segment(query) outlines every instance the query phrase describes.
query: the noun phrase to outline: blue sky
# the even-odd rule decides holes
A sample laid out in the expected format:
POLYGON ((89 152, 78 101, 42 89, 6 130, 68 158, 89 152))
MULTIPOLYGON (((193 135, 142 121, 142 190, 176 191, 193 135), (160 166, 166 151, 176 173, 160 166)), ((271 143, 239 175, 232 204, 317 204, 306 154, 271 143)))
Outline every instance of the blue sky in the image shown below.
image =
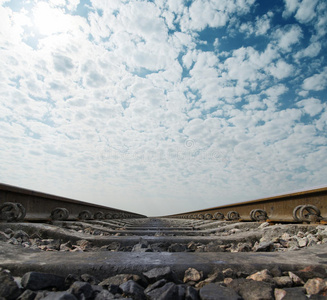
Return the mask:
POLYGON ((149 215, 164 215, 210 207, 326 185, 327 163, 327 110, 326 106, 327 70, 326 58, 327 2, 322 0, 287 0, 273 1, 239 0, 197 0, 193 1, 171 0, 137 1, 104 0, 0 1, 0 182, 149 215))

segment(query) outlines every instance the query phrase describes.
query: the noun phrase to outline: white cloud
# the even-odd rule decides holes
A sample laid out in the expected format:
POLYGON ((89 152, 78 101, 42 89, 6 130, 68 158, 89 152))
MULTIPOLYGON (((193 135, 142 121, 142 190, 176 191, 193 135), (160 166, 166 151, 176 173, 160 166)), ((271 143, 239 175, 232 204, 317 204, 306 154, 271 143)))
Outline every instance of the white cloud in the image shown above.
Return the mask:
POLYGON ((291 51, 293 45, 299 43, 299 42, 303 35, 302 32, 301 28, 297 25, 291 25, 293 26, 289 26, 284 29, 280 29, 276 31, 276 36, 278 39, 278 45, 283 51, 287 51, 287 52, 291 51))
POLYGON ((38 2, 33 10, 33 21, 36 28, 39 33, 43 35, 49 35, 57 33, 61 33, 74 31, 78 31, 80 26, 85 27, 84 21, 85 20, 78 16, 72 16, 64 13, 63 9, 51 7, 48 3, 44 2, 38 2))
POLYGON ((235 13, 239 16, 248 12, 255 1, 253 0, 220 1, 202 0, 195 0, 191 5, 184 14, 181 19, 181 27, 182 31, 195 30, 202 30, 207 27, 215 27, 213 28, 221 27, 226 25, 229 19, 230 14, 235 13))
POLYGON ((323 71, 319 73, 305 79, 302 85, 302 87, 306 90, 310 90, 319 91, 325 89, 327 85, 327 67, 325 67, 323 71))
POLYGON ((315 8, 318 2, 318 0, 302 0, 302 1, 299 5, 299 7, 295 15, 295 18, 300 21, 298 22, 305 23, 309 22, 316 16, 315 12, 315 8))
POLYGON ((326 12, 327 6, 326 2, 322 1, 317 5, 316 9, 317 13, 317 21, 315 24, 315 28, 317 32, 318 37, 321 38, 326 34, 327 30, 327 14, 326 12))
POLYGON ((290 76, 294 70, 293 66, 289 64, 288 64, 283 60, 278 60, 277 63, 272 64, 267 67, 267 71, 273 76, 277 78, 278 79, 282 79, 290 76))
POLYGON ((286 9, 283 14, 284 17, 289 17, 290 15, 295 13, 295 18, 301 23, 307 23, 311 21, 316 17, 316 14, 315 9, 319 0, 284 0, 286 8, 286 9))
POLYGON ((323 94, 327 85, 326 68, 314 69, 321 64, 325 46, 321 38, 324 28, 323 3, 318 2, 313 10, 319 14, 310 20, 311 13, 306 14, 300 10, 305 1, 286 1, 285 17, 291 14, 302 20, 301 27, 290 18, 287 25, 276 23, 282 13, 272 5, 267 14, 258 13, 254 0, 217 1, 201 0, 192 2, 188 8, 183 1, 105 1, 93 0, 83 8, 78 0, 31 3, 37 18, 33 20, 33 10, 21 9, 12 10, 10 1, 0 8, 0 141, 0 180, 11 184, 84 200, 153 215, 218 205, 216 196, 218 191, 225 203, 276 193, 277 185, 281 192, 307 184, 319 184, 325 170, 313 162, 325 155, 327 117, 323 94), (43 22, 54 20, 53 15, 60 24, 56 26, 51 22, 41 29, 43 22), (237 31, 243 17, 247 20, 254 20, 240 25, 245 31, 237 31), (76 15, 85 9, 84 16, 76 15))
POLYGON ((299 107, 302 107, 305 112, 311 116, 315 116, 321 112, 323 110, 324 106, 319 99, 313 98, 308 98, 310 99, 305 99, 298 102, 295 104, 299 107))
POLYGON ((320 53, 321 49, 321 43, 319 42, 315 42, 311 44, 306 48, 301 50, 297 53, 296 53, 294 57, 297 59, 300 59, 304 57, 315 57, 320 53))
POLYGON ((263 15, 263 17, 259 18, 257 18, 255 26, 256 29, 255 34, 258 35, 262 35, 266 34, 269 29, 270 29, 271 25, 271 18, 273 17, 273 13, 271 12, 266 13, 268 14, 263 15))
POLYGON ((288 16, 296 11, 299 5, 299 0, 284 0, 286 6, 286 10, 283 12, 283 16, 288 16))
POLYGON ((326 132, 327 122, 327 111, 325 107, 325 111, 322 113, 320 118, 316 122, 316 126, 318 130, 323 131, 325 130, 326 132))
POLYGON ((248 35, 255 34, 256 36, 265 35, 271 27, 271 19, 273 16, 273 14, 270 10, 268 13, 260 17, 256 17, 256 19, 254 23, 252 22, 242 23, 239 29, 241 32, 245 32, 248 35))

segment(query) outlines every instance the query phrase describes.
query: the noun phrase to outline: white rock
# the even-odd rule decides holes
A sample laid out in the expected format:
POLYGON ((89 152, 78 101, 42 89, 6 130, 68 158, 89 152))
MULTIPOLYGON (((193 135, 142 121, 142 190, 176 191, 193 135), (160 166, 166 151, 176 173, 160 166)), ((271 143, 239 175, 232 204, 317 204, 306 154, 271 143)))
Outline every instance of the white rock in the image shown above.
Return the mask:
POLYGON ((281 239, 286 240, 287 241, 291 239, 290 235, 287 233, 283 233, 281 237, 281 239))
POLYGON ((306 247, 308 243, 308 238, 306 237, 302 237, 304 238, 299 238, 298 240, 298 244, 300 248, 305 247, 306 247))
POLYGON ((261 224, 258 228, 258 229, 262 229, 265 228, 269 226, 269 223, 267 222, 265 222, 261 224))

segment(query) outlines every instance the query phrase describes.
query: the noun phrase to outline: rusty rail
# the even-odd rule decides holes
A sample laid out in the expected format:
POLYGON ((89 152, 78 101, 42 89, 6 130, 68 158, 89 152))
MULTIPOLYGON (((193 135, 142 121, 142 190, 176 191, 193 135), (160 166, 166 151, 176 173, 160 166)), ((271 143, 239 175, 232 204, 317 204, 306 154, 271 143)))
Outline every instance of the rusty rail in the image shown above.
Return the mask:
POLYGON ((106 219, 129 218, 136 218, 147 217, 143 215, 131 212, 104 206, 52 195, 0 183, 0 220, 14 221, 26 219, 29 220, 47 220, 51 219, 62 220, 91 219, 106 219))
POLYGON ((194 211, 171 215, 166 217, 183 218, 206 219, 216 219, 239 220, 250 221, 269 220, 277 222, 299 222, 308 221, 312 222, 323 221, 321 222, 327 221, 327 187, 310 190, 287 194, 266 198, 232 204, 220 206, 194 211))

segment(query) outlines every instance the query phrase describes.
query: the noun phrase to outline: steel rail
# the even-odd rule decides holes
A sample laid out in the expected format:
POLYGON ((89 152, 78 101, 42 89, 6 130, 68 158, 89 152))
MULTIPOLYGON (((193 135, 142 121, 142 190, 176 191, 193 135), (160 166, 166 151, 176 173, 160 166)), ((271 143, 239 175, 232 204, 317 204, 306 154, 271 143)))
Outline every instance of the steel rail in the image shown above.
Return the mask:
POLYGON ((0 183, 0 220, 14 221, 26 219, 31 221, 56 219, 57 220, 97 219, 142 218, 147 217, 143 215, 127 211, 101 205, 94 204, 58 196, 48 194, 31 190, 0 183))
POLYGON ((319 222, 323 222, 327 221, 327 187, 321 188, 281 195, 243 202, 225 205, 199 210, 182 213, 166 216, 164 217, 199 219, 219 219, 252 221, 269 220, 276 222, 319 222))

